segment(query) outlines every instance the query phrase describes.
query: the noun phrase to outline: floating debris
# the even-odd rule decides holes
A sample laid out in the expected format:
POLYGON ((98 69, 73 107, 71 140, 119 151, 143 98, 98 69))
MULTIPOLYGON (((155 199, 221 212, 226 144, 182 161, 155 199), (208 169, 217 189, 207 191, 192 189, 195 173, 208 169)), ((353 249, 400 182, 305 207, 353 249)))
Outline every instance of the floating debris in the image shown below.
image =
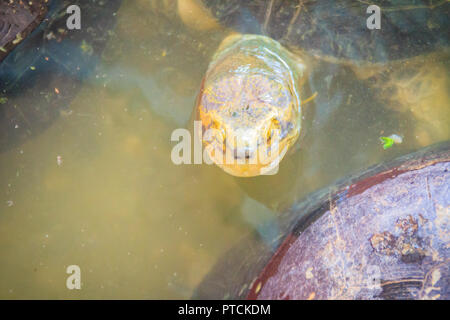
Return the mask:
POLYGON ((314 92, 314 94, 308 98, 303 101, 302 100, 302 104, 305 104, 313 100, 317 97, 318 93, 319 92, 314 92))
POLYGON ((60 110, 60 115, 64 117, 67 117, 72 115, 73 114, 73 110, 60 110))
POLYGON ((262 285, 262 284, 263 283, 259 282, 255 290, 255 293, 258 294, 261 289, 262 285))
POLYGON ((59 155, 56 157, 57 161, 57 165, 60 166, 62 165, 63 161, 61 156, 59 155))
POLYGON ((53 32, 52 31, 48 33, 45 37, 48 41, 49 40, 56 39, 56 38, 53 32))
POLYGON ((404 139, 400 136, 396 134, 393 134, 387 137, 380 137, 380 140, 383 144, 383 149, 385 150, 392 147, 395 144, 401 144, 403 140, 404 139))
POLYGON ((394 140, 388 137, 380 137, 380 140, 383 144, 383 149, 385 150, 392 147, 394 143, 394 140))
POLYGON ((88 43, 84 40, 82 40, 82 44, 80 46, 81 50, 82 48, 83 53, 90 55, 92 55, 94 51, 93 46, 88 43))
POLYGON ((16 36, 16 38, 11 42, 15 45, 21 41, 23 40, 21 33, 19 32, 16 36))
POLYGON ((0 104, 5 104, 8 100, 8 98, 4 97, 0 97, 0 104))

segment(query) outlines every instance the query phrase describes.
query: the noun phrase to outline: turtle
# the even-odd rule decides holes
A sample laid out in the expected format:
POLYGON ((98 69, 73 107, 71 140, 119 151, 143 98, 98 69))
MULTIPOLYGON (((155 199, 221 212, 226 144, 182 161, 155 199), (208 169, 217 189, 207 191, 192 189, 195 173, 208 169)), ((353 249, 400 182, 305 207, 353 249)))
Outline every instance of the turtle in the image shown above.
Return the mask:
POLYGON ((250 177, 275 174, 281 160, 301 143, 303 106, 322 92, 315 92, 309 97, 302 94, 302 88, 308 85, 308 78, 321 60, 348 67, 357 78, 367 82, 381 101, 398 110, 410 111, 417 120, 417 136, 421 145, 430 144, 430 134, 436 141, 449 139, 450 112, 448 91, 449 23, 450 3, 446 1, 410 0, 395 1, 385 0, 365 1, 301 0, 295 1, 273 0, 240 1, 200 0, 178 0, 178 14, 189 27, 198 30, 213 29, 220 25, 230 30, 213 56, 200 86, 193 117, 199 124, 195 129, 203 144, 207 158, 228 173, 238 177, 250 177), (381 14, 381 29, 368 28, 369 5, 377 5, 381 14), (434 99, 437 91, 441 99, 434 99))
POLYGON ((448 300, 450 296, 449 278, 450 274, 449 227, 450 143, 446 141, 426 147, 414 152, 365 169, 358 173, 342 178, 329 186, 314 192, 292 205, 280 216, 279 231, 269 242, 256 234, 247 235, 220 258, 200 283, 192 297, 196 299, 352 299, 439 299, 448 300))
POLYGON ((49 126, 58 116, 70 113, 68 105, 81 87, 81 83, 93 73, 115 23, 115 13, 121 5, 121 0, 105 1, 60 1, 50 0, 28 1, 12 0, 0 2, 0 151, 16 146, 29 137, 34 136, 49 126), (68 12, 68 8, 75 5, 81 10, 81 28, 70 30, 66 22, 72 11, 68 12))

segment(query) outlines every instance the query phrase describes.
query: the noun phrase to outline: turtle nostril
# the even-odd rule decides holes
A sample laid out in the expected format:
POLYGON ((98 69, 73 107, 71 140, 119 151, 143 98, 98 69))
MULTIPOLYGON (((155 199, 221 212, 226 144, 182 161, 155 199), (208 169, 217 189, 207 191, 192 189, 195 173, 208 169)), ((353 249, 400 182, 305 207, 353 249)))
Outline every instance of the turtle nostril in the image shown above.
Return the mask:
POLYGON ((234 149, 233 155, 235 159, 249 159, 253 156, 253 152, 251 150, 247 149, 244 150, 234 149))
POLYGON ((233 155, 235 159, 239 159, 240 157, 240 152, 239 154, 238 149, 234 149, 233 151, 233 155))

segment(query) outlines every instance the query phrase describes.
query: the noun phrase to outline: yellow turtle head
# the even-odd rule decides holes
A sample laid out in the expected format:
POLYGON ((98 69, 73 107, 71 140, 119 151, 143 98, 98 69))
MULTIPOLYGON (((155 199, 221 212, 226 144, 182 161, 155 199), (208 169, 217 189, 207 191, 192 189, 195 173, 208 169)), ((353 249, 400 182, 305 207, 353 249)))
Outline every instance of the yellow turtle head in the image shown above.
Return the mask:
POLYGON ((298 92, 298 79, 304 69, 298 61, 293 62, 291 54, 277 42, 267 37, 254 35, 234 35, 224 41, 213 59, 203 80, 196 107, 196 120, 201 121, 199 128, 207 156, 217 165, 230 174, 242 177, 248 177, 271 173, 276 169, 289 147, 293 145, 299 135, 301 120, 300 100, 298 92))

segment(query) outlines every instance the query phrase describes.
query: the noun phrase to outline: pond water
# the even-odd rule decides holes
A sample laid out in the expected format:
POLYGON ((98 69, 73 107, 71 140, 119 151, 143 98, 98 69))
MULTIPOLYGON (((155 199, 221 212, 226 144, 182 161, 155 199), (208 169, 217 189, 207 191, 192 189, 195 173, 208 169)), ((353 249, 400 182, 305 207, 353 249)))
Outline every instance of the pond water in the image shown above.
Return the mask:
POLYGON ((188 298, 219 257, 248 234, 256 233, 262 241, 271 241, 283 231, 277 229, 277 215, 294 202, 304 199, 308 193, 330 184, 338 179, 372 165, 449 138, 448 60, 438 61, 435 76, 445 83, 435 85, 434 78, 426 79, 435 89, 424 104, 431 109, 415 104, 416 111, 405 110, 395 104, 395 99, 378 99, 377 91, 356 77, 349 68, 319 61, 302 93, 306 98, 317 92, 317 96, 304 106, 303 134, 298 148, 282 161, 278 175, 245 179, 232 177, 213 165, 174 165, 171 160, 171 151, 175 144, 170 138, 174 129, 187 127, 202 77, 215 50, 228 31, 221 28, 206 32, 195 31, 185 27, 173 12, 162 14, 164 5, 149 1, 124 1, 117 13, 117 22, 97 67, 65 110, 45 131, 0 154, 0 298, 121 298, 130 299, 153 298, 188 298), (82 290, 66 289, 66 267, 77 264, 81 270, 82 290), (402 142, 384 151, 378 137, 393 134, 403 136, 402 142))

